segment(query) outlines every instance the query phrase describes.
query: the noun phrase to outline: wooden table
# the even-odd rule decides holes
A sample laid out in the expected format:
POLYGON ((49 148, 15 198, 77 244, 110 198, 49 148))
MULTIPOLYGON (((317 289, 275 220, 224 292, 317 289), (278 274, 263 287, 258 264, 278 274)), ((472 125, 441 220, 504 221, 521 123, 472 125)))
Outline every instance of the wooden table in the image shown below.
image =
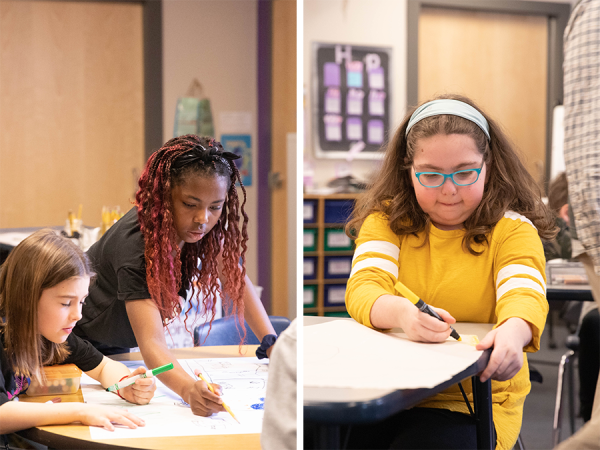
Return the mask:
MULTIPOLYGON (((342 426, 377 422, 385 419, 400 411, 410 408, 430 397, 463 380, 472 378, 476 420, 478 449, 493 449, 495 444, 492 440, 493 423, 491 397, 491 380, 481 383, 476 375, 486 367, 491 351, 487 349, 477 362, 445 382, 431 389, 363 389, 304 387, 304 421, 315 425, 317 430, 316 443, 317 448, 341 449, 341 438, 340 434, 342 426)), ((461 334, 476 334, 480 340, 493 328, 493 324, 457 323, 453 327, 461 334)), ((327 317, 308 317, 304 318, 304 326, 314 325, 333 320, 353 320, 327 317)), ((401 331, 399 328, 391 331, 401 331)), ((381 367, 385 367, 384 361, 381 367)))
MULTIPOLYGON (((162 449, 168 450, 185 448, 212 449, 260 449, 260 434, 210 435, 158 437, 146 438, 92 440, 88 426, 77 424, 57 425, 31 428, 17 433, 26 438, 50 447, 65 449, 80 449, 97 448, 101 449, 116 448, 129 448, 162 449)), ((178 359, 211 358, 224 358, 254 356, 257 345, 242 346, 242 355, 239 354, 239 346, 227 346, 197 347, 171 350, 178 359)), ((111 358, 123 361, 130 360, 142 360, 141 353, 128 353, 130 354, 115 355, 111 358)), ((61 396, 63 402, 84 402, 81 389, 75 394, 61 396)), ((19 401, 42 402, 50 400, 57 395, 33 397, 21 395, 19 401)))

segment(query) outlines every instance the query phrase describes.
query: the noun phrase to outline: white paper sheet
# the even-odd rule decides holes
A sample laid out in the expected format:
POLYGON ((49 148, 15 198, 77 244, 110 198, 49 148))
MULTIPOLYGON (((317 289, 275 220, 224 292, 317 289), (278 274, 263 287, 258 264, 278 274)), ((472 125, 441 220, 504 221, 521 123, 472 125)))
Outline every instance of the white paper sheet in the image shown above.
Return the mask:
POLYGON ((429 344, 410 341, 404 333, 384 333, 373 330, 352 320, 338 320, 316 325, 304 327, 304 387, 327 387, 369 389, 377 388, 388 389, 433 388, 475 363, 482 353, 472 346, 450 338, 443 343, 429 344))
MULTIPOLYGON (((115 406, 124 408, 144 419, 146 426, 135 429, 118 427, 112 432, 96 427, 89 427, 92 439, 140 438, 151 437, 230 434, 249 434, 260 433, 262 429, 263 410, 268 370, 268 363, 255 357, 235 358, 188 359, 178 360, 184 369, 192 376, 194 369, 199 368, 208 380, 223 386, 223 399, 239 420, 240 425, 226 412, 220 412, 209 417, 195 416, 181 398, 166 387, 156 378, 157 388, 154 397, 148 405, 136 405, 124 401, 114 394, 105 391, 99 383, 84 374, 80 382, 85 403, 115 406)), ((140 361, 127 361, 123 363, 133 370, 144 363, 140 361)))

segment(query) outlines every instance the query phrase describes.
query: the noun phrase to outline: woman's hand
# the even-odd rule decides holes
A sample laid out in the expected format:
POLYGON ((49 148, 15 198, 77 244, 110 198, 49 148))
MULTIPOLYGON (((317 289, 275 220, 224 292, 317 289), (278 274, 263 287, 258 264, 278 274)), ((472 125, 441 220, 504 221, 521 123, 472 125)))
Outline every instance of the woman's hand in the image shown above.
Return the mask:
MULTIPOLYGON (((156 390, 156 384, 153 376, 146 378, 141 378, 136 380, 134 384, 119 390, 119 394, 126 400, 132 403, 140 404, 141 405, 148 404, 153 397, 156 390)), ((131 373, 130 378, 144 373, 148 370, 145 367, 141 366, 131 373)))
POLYGON ((494 346, 487 366, 479 376, 481 381, 484 382, 491 378, 498 381, 505 381, 511 379, 520 370, 524 363, 523 348, 531 341, 532 333, 530 325, 522 319, 514 317, 507 320, 498 327, 489 332, 481 342, 476 347, 477 350, 484 350, 494 346))
POLYGON ((223 402, 220 396, 222 392, 221 386, 217 384, 211 384, 216 393, 211 392, 207 383, 201 380, 199 380, 193 383, 184 397, 184 399, 191 407, 193 414, 201 416, 209 416, 214 413, 225 411, 224 407, 222 405, 223 402))
POLYGON ((145 426, 144 420, 138 417, 127 410, 115 407, 111 407, 86 404, 81 404, 82 407, 79 416, 79 421, 85 425, 101 427, 109 431, 114 431, 115 428, 113 424, 114 423, 126 426, 133 429, 137 428, 139 426, 145 426))

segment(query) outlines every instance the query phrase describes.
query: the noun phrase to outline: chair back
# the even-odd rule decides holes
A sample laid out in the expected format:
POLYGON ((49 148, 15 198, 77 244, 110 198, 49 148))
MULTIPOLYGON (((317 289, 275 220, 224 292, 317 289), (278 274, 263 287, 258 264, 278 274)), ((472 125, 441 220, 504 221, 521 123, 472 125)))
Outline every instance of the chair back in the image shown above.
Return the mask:
MULTIPOLYGON (((208 333, 209 327, 208 323, 196 326, 194 329, 194 346, 198 346, 239 345, 241 338, 241 334, 237 327, 238 324, 233 316, 217 319, 212 322, 212 327, 208 333)), ((279 316, 269 316, 272 325, 278 335, 286 329, 291 322, 287 317, 279 316)), ((246 338, 243 344, 254 345, 258 345, 261 343, 244 320, 246 331, 246 338)))

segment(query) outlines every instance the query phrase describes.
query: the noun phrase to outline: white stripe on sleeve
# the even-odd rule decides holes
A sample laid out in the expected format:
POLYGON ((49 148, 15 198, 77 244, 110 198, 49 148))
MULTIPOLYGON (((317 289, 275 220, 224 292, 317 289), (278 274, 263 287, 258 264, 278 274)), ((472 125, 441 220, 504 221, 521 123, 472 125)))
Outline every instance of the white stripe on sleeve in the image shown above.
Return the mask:
POLYGON ((353 260, 355 260, 361 255, 368 252, 375 252, 386 255, 398 260, 399 254, 399 247, 391 243, 386 241, 376 240, 371 240, 373 241, 368 241, 358 246, 355 251, 353 260))
POLYGON ((386 259, 380 258, 368 258, 364 260, 357 262, 353 267, 350 276, 350 278, 357 272, 364 269, 371 268, 376 268, 385 271, 389 273, 397 279, 398 277, 398 266, 394 263, 386 259))
POLYGON ((526 278, 512 278, 505 283, 497 289, 496 296, 497 301, 505 294, 510 291, 514 289, 530 288, 544 295, 546 294, 544 289, 536 282, 530 279, 526 278))
POLYGON ((546 289, 546 285, 544 281, 543 277, 540 272, 536 269, 532 267, 520 264, 512 264, 502 268, 498 273, 497 278, 496 287, 497 289, 499 285, 504 279, 520 275, 528 275, 533 277, 538 280, 538 281, 543 288, 546 289))

